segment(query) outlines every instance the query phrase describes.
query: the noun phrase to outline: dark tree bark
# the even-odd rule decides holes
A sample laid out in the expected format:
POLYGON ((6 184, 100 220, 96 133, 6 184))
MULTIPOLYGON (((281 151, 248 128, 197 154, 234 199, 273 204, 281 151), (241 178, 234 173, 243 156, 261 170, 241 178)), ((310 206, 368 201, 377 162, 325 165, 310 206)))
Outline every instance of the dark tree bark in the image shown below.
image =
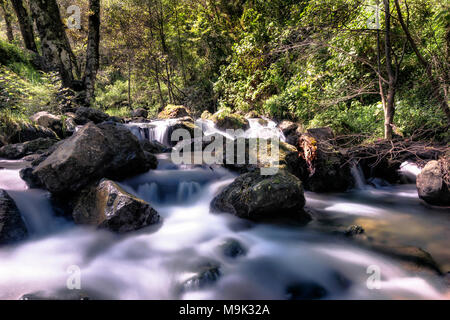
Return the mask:
POLYGON ((13 42, 14 41, 14 37, 12 25, 12 17, 9 9, 8 2, 7 4, 6 0, 0 0, 0 5, 2 8, 5 22, 7 34, 7 37, 9 42, 13 42))
POLYGON ((74 79, 72 69, 76 64, 75 57, 71 49, 62 21, 58 5, 55 0, 32 0, 30 3, 30 8, 38 30, 41 41, 42 53, 48 70, 58 70, 64 87, 73 88, 74 84, 74 79))
POLYGON ((383 0, 385 13, 385 55, 388 86, 384 113, 385 117, 385 139, 392 139, 393 127, 393 121, 395 110, 395 102, 396 84, 397 80, 395 74, 392 63, 392 57, 391 32, 391 20, 390 5, 389 0, 383 0))
POLYGON ((448 103, 448 97, 446 97, 446 87, 441 85, 433 74, 432 70, 432 66, 421 53, 416 43, 412 37, 408 27, 404 21, 400 6, 398 0, 394 1, 399 21, 408 41, 416 55, 419 61, 422 65, 426 71, 427 76, 438 100, 441 108, 445 114, 447 119, 447 123, 450 124, 450 109, 448 103), (444 93, 442 93, 441 88, 443 88, 444 93))
POLYGON ((36 46, 32 20, 27 10, 23 4, 23 0, 11 0, 14 10, 18 19, 20 29, 22 37, 24 42, 25 48, 37 54, 38 52, 37 46, 36 46))
POLYGON ((95 86, 95 82, 99 65, 99 61, 100 25, 100 0, 90 0, 89 3, 90 11, 91 13, 89 17, 89 29, 87 50, 85 71, 84 75, 83 80, 84 87, 86 91, 85 102, 86 105, 90 105, 94 97, 95 86))

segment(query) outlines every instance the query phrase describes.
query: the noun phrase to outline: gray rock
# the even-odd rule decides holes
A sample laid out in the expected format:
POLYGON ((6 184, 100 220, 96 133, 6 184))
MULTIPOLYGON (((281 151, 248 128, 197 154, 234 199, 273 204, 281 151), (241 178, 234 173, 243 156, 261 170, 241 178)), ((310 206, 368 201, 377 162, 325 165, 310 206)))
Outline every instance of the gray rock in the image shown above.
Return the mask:
POLYGON ((197 274, 187 280, 182 284, 181 291, 190 291, 202 289, 213 284, 221 277, 221 273, 220 266, 215 264, 208 264, 201 266, 197 274))
POLYGON ((142 108, 139 108, 132 110, 131 115, 132 117, 136 117, 147 118, 148 116, 148 111, 146 109, 142 108))
POLYGON ((417 177, 416 181, 416 185, 418 192, 420 198, 433 205, 444 206, 450 205, 450 186, 449 181, 450 177, 445 178, 445 175, 450 172, 450 166, 448 160, 447 162, 444 158, 438 161, 433 160, 428 162, 417 177))
POLYGON ((80 107, 76 109, 74 116, 74 121, 79 125, 83 125, 91 121, 97 124, 106 121, 109 117, 109 115, 97 109, 88 107, 80 107))
POLYGON ((99 184, 95 184, 82 191, 76 202, 73 213, 74 223, 92 225, 108 229, 112 231, 122 233, 137 230, 146 226, 159 222, 159 214, 146 202, 126 192, 114 182, 109 180, 103 179, 99 184))
POLYGON ((6 244, 10 244, 24 239, 28 236, 28 232, 25 224, 21 217, 20 213, 17 207, 12 198, 8 195, 6 191, 0 189, 0 245, 6 244))
POLYGON ((247 254, 247 250, 238 240, 232 239, 228 239, 225 241, 219 247, 219 248, 221 252, 225 257, 234 259, 240 256, 243 256, 247 254))
POLYGON ((242 218, 256 221, 273 220, 281 220, 284 218, 293 218, 304 221, 310 221, 310 216, 303 209, 305 204, 305 200, 303 192, 302 182, 296 177, 284 170, 280 170, 277 174, 268 176, 262 176, 259 169, 254 171, 241 175, 214 198, 211 203, 211 210, 214 212, 227 212, 242 218))
POLYGON ((12 144, 7 145, 0 148, 0 157, 8 159, 19 159, 32 154, 37 153, 41 153, 48 149, 57 142, 56 140, 49 138, 39 138, 34 140, 28 141, 22 143, 12 144))
POLYGON ((123 125, 114 123, 104 123, 97 126, 92 123, 88 123, 73 135, 62 143, 44 160, 36 166, 32 173, 42 182, 46 189, 53 193, 75 192, 79 190, 90 182, 104 177, 114 179, 122 179, 129 176, 145 172, 150 169, 153 159, 149 160, 136 137, 123 125))
POLYGON ((34 125, 27 123, 16 123, 14 127, 9 135, 6 139, 8 143, 14 144, 34 140, 40 138, 48 138, 57 139, 58 137, 55 132, 50 129, 44 127, 39 125, 34 125))
POLYGON ((62 120, 60 116, 57 116, 45 111, 42 111, 37 113, 30 117, 30 120, 41 126, 48 128, 58 133, 62 132, 63 125, 62 120))

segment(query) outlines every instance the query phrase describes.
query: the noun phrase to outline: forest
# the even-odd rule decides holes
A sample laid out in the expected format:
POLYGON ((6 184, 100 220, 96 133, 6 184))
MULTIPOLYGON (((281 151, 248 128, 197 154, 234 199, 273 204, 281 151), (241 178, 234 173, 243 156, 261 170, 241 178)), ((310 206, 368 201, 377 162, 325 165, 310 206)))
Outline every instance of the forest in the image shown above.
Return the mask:
POLYGON ((144 108, 154 115, 168 104, 184 105, 199 115, 205 110, 247 113, 251 111, 279 120, 288 119, 301 123, 305 127, 331 126, 338 134, 361 134, 372 137, 413 136, 443 140, 447 139, 450 114, 448 105, 450 16, 448 4, 442 1, 396 1, 376 4, 369 1, 285 1, 225 1, 157 0, 91 1, 50 1, 57 12, 42 12, 38 5, 31 13, 25 1, 2 1, 2 79, 9 84, 2 83, 2 111, 29 115, 41 110, 58 110, 57 90, 48 70, 57 71, 63 85, 78 94, 82 91, 88 97, 74 101, 117 115, 128 115, 132 109, 144 108), (42 26, 33 32, 31 16, 37 21, 42 20, 42 26), (64 53, 59 60, 53 56, 56 49, 64 53), (40 69, 29 61, 35 61, 40 57, 40 69), (28 95, 14 91, 23 86, 28 95))
POLYGON ((169 299, 207 300, 416 299, 450 299, 450 98, 450 2, 435 0, 0 0, 0 300, 169 299))

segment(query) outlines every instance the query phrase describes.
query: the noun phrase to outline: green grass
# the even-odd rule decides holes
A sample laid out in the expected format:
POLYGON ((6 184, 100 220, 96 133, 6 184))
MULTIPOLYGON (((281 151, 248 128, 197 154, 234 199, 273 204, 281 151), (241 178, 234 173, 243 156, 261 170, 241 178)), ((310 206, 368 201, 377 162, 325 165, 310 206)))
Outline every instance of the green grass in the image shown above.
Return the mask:
POLYGON ((128 107, 118 107, 114 108, 110 108, 104 111, 110 116, 123 117, 130 117, 131 115, 131 113, 128 107))

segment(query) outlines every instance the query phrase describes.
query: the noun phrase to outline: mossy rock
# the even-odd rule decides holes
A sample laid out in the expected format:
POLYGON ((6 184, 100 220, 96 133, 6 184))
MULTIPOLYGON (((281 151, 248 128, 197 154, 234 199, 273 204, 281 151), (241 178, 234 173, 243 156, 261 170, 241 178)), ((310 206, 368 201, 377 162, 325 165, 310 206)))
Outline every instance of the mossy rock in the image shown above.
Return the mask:
POLYGON ((246 131, 249 127, 249 123, 247 119, 241 115, 235 113, 231 113, 226 110, 220 110, 213 115, 210 119, 214 122, 216 127, 221 130, 231 129, 236 130, 241 129, 246 131))
POLYGON ((169 104, 158 114, 158 118, 161 119, 173 119, 191 116, 190 112, 188 110, 185 106, 179 105, 175 105, 169 104))
POLYGON ((259 169, 239 176, 233 183, 228 186, 218 195, 211 201, 211 210, 214 212, 227 212, 242 218, 255 221, 270 221, 277 222, 286 219, 294 219, 300 222, 310 221, 310 217, 303 209, 305 202, 302 183, 299 179, 285 170, 279 170, 279 172, 273 175, 263 175, 259 169))
POLYGON ((213 115, 208 111, 206 109, 201 115, 201 119, 207 120, 211 119, 213 115))

